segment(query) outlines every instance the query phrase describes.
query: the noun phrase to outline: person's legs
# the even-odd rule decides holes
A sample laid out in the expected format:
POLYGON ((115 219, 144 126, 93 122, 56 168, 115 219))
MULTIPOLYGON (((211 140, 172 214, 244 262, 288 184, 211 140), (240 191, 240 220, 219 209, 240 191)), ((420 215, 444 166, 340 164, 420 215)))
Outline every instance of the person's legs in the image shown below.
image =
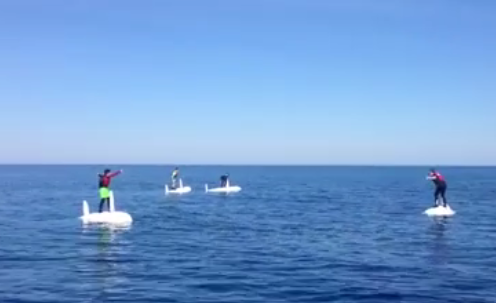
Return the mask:
POLYGON ((442 186, 444 187, 441 187, 440 191, 440 195, 442 199, 443 203, 444 208, 445 207, 447 206, 446 191, 447 187, 446 186, 442 186))
POLYGON ((101 202, 100 200, 100 212, 104 211, 103 210, 103 206, 105 203, 106 201, 109 210, 110 208, 110 194, 109 189, 105 187, 101 187, 99 190, 101 202))
POLYGON ((106 201, 107 200, 103 198, 103 199, 100 200, 99 210, 100 214, 103 210, 103 207, 106 201))
POLYGON ((438 203, 438 199, 441 193, 441 188, 437 186, 436 187, 434 195, 434 207, 436 207, 440 205, 440 203, 438 203))

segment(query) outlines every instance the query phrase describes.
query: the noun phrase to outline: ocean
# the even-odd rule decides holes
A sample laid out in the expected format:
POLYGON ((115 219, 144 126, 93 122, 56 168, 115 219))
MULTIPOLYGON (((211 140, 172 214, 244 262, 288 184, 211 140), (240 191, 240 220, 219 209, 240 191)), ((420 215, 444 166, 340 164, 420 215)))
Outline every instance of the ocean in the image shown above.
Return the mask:
POLYGON ((447 199, 457 215, 444 219, 430 218, 421 213, 433 204, 433 185, 425 179, 429 167, 337 167, 180 166, 182 180, 194 190, 184 196, 165 196, 164 187, 173 168, 169 166, 111 166, 112 170, 124 168, 124 173, 113 180, 111 186, 115 194, 116 209, 130 213, 135 221, 128 229, 112 229, 94 226, 84 227, 78 219, 82 211, 82 200, 88 200, 91 212, 98 209, 97 175, 104 166, 0 166, 0 302, 185 302, 239 303, 308 302, 496 302, 496 168, 458 167, 439 168, 448 181, 447 199), (226 172, 231 174, 231 183, 243 187, 241 192, 228 195, 204 193, 204 183, 219 184, 219 176, 226 172))

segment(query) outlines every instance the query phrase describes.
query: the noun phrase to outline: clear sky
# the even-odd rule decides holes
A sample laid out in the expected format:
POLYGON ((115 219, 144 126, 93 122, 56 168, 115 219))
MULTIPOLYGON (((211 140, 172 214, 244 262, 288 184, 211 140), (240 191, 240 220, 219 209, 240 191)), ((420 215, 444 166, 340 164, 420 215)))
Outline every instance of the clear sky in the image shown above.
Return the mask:
POLYGON ((0 163, 104 163, 240 164, 496 164, 496 0, 340 0, 232 0, 218 1, 158 0, 128 1, 6 0, 0 3, 0 163))

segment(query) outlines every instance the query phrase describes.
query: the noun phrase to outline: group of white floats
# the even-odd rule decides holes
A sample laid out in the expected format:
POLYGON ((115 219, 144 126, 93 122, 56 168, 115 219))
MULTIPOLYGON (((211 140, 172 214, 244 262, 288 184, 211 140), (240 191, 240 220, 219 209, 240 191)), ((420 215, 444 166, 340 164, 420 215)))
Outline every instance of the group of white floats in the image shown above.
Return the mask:
MULTIPOLYGON (((115 204, 113 191, 110 191, 109 211, 90 213, 87 201, 83 201, 83 214, 80 218, 84 224, 95 224, 120 225, 130 225, 133 220, 129 214, 125 212, 115 210, 115 204)), ((447 217, 452 216, 456 213, 448 205, 445 207, 441 205, 437 205, 437 206, 429 208, 423 213, 431 217, 447 217)), ((218 193, 231 193, 240 191, 242 187, 236 186, 231 186, 228 180, 225 185, 225 186, 213 188, 209 188, 207 184, 205 186, 205 192, 218 193)), ((179 181, 179 187, 171 189, 165 184, 165 194, 182 194, 191 192, 192 190, 190 186, 184 186, 181 178, 179 181)))
MULTIPOLYGON (((98 224, 122 226, 126 226, 131 224, 133 220, 130 214, 120 211, 115 211, 115 203, 113 191, 110 191, 109 204, 109 211, 98 212, 90 213, 88 204, 86 200, 83 201, 83 206, 82 208, 83 214, 80 218, 83 224, 98 224)), ((205 192, 216 193, 233 193, 241 191, 241 187, 237 186, 231 186, 229 180, 227 180, 225 186, 213 188, 209 188, 207 183, 205 186, 205 192)), ((190 186, 183 186, 182 179, 179 179, 179 187, 171 188, 166 184, 165 187, 165 194, 183 194, 191 192, 192 190, 190 186)))
MULTIPOLYGON (((229 180, 227 180, 225 186, 213 188, 209 188, 207 183, 206 185, 205 183, 205 192, 220 193, 230 193, 237 192, 241 191, 241 187, 237 186, 231 186, 229 182, 229 180)), ((183 186, 183 184, 182 179, 179 179, 179 187, 178 187, 171 189, 166 183, 165 188, 165 193, 166 195, 171 194, 182 194, 191 192, 192 190, 190 186, 183 186)))

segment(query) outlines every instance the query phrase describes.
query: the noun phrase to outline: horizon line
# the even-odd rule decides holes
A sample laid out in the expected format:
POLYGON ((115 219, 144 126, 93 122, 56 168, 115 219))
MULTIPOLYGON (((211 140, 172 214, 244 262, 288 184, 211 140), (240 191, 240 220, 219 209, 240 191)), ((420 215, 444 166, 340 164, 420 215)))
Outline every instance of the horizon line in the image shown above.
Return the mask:
POLYGON ((225 166, 236 167, 234 166, 243 167, 435 167, 496 167, 496 164, 441 164, 437 165, 429 164, 354 164, 306 164, 302 163, 284 164, 206 164, 199 163, 195 164, 182 164, 160 163, 85 163, 0 163, 0 166, 175 166, 179 167, 183 166, 225 166))

